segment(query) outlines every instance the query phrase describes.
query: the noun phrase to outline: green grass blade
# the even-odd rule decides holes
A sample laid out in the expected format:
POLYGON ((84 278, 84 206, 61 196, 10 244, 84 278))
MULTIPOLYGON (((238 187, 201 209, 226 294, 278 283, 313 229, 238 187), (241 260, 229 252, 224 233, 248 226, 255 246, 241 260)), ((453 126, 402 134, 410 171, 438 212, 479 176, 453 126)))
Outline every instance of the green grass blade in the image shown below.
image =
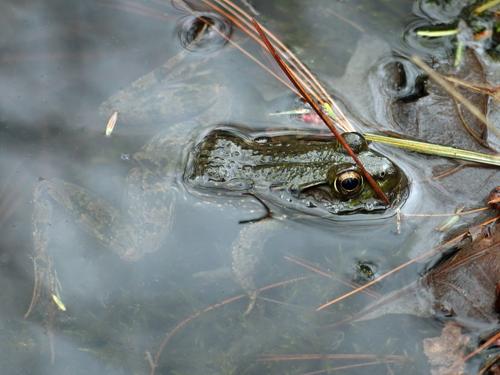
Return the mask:
POLYGON ((365 133, 364 136, 366 140, 389 145, 420 153, 437 156, 462 160, 496 166, 500 166, 500 156, 460 149, 452 147, 439 145, 423 142, 385 136, 369 133, 365 133))

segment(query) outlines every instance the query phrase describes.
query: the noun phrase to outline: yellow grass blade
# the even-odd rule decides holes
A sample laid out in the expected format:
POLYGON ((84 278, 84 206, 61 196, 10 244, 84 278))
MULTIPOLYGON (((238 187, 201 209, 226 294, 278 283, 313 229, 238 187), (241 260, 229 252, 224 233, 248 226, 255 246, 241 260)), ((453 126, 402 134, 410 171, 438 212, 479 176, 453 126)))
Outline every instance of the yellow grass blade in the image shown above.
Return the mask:
POLYGON ((433 144, 429 143, 398 138, 369 133, 364 134, 365 139, 374 142, 386 144, 396 147, 425 154, 438 156, 462 160, 496 166, 500 166, 500 158, 498 155, 494 155, 471 151, 452 147, 433 144))

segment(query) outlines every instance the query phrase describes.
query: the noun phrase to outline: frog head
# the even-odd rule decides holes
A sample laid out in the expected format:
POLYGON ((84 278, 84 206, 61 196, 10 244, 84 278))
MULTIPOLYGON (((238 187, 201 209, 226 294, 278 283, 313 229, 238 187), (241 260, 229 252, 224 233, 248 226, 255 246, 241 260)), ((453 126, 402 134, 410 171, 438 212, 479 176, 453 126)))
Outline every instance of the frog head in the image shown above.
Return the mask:
POLYGON ((300 210, 314 215, 327 216, 334 216, 358 213, 368 213, 386 211, 392 211, 403 203, 408 194, 409 183, 405 173, 395 163, 385 156, 369 148, 367 143, 362 135, 358 133, 345 133, 344 137, 358 157, 368 172, 373 178, 390 201, 389 205, 382 202, 367 181, 361 170, 351 157, 339 146, 339 158, 327 166, 323 171, 324 175, 322 179, 302 186, 294 193, 297 203, 308 208, 300 210))

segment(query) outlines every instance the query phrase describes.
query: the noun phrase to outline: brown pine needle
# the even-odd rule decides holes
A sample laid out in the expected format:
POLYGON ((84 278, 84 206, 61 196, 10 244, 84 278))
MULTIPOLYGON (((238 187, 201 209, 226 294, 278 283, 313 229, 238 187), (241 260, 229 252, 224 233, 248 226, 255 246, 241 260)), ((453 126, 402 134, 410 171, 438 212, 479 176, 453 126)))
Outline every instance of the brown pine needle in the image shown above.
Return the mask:
MULTIPOLYGON (((232 23, 246 34, 255 40, 264 47, 265 47, 260 39, 257 38, 247 26, 246 28, 244 21, 239 17, 229 13, 228 12, 207 0, 202 0, 205 4, 212 8, 212 9, 226 18, 232 22, 232 23)), ((304 82, 302 79, 300 83, 309 88, 309 82, 304 82)))
POLYGON ((500 332, 498 332, 475 350, 464 357, 461 361, 465 362, 467 361, 481 352, 486 349, 497 341, 500 340, 500 332))
MULTIPOLYGON (((358 284, 344 280, 341 278, 330 272, 325 272, 309 262, 303 259, 296 257, 288 256, 283 257, 288 261, 298 265, 310 271, 327 278, 336 280, 342 284, 354 288, 359 287, 359 284, 358 284)), ((380 294, 373 291, 367 290, 363 292, 372 298, 381 298, 380 294)))
MULTIPOLYGON (((266 33, 278 46, 281 51, 288 56, 288 61, 298 74, 300 71, 304 80, 314 93, 322 93, 317 97, 321 97, 321 94, 325 96, 324 100, 328 98, 328 94, 311 73, 289 49, 277 38, 264 28, 266 33)), ((230 0, 213 0, 217 3, 222 6, 238 19, 238 21, 245 25, 244 32, 252 38, 263 47, 265 47, 258 35, 253 29, 251 23, 252 17, 230 0)))
POLYGON ((443 88, 449 95, 455 99, 460 103, 474 116, 478 119, 491 131, 497 136, 500 137, 500 131, 497 130, 494 125, 490 123, 484 114, 471 102, 466 98, 459 92, 448 82, 441 75, 435 71, 424 62, 420 57, 416 56, 412 56, 411 60, 420 68, 426 73, 428 74, 430 78, 443 88))
MULTIPOLYGON (((318 307, 316 310, 319 311, 348 298, 368 288, 386 278, 415 263, 420 262, 431 257, 439 252, 457 244, 464 239, 469 236, 469 232, 467 231, 459 235, 444 243, 439 245, 415 258, 411 259, 404 263, 381 275, 375 279, 352 291, 344 294, 318 307)), ((485 221, 480 224, 481 226, 485 226, 497 221, 500 217, 500 215, 485 221)))
POLYGON ((463 87, 471 91, 478 93, 487 95, 492 97, 494 101, 500 102, 500 86, 491 86, 483 84, 476 84, 465 81, 456 77, 450 76, 443 76, 443 78, 450 82, 463 87))
POLYGON ((260 362, 271 362, 294 361, 339 360, 380 360, 397 361, 404 362, 408 360, 408 358, 404 356, 398 355, 393 355, 381 356, 374 354, 357 354, 349 353, 341 354, 343 353, 327 354, 279 354, 278 355, 270 354, 264 355, 257 360, 260 362))
POLYGON ((490 200, 486 203, 489 205, 492 205, 498 203, 500 203, 500 198, 496 198, 494 199, 490 200))
MULTIPOLYGON (((177 324, 173 329, 166 333, 156 353, 153 358, 150 352, 145 352, 146 359, 150 366, 150 375, 155 375, 161 356, 169 342, 185 327, 190 323, 205 313, 219 308, 245 298, 249 296, 246 294, 241 294, 226 299, 220 302, 210 305, 205 308, 195 312, 177 324)), ((257 292, 258 293, 284 286, 308 279, 310 276, 302 276, 268 285, 258 289, 257 292)))
MULTIPOLYGON (((340 108, 326 90, 311 72, 274 34, 264 27, 262 28, 265 32, 276 45, 276 49, 284 56, 297 76, 298 81, 305 87, 307 87, 313 97, 320 103, 329 103, 333 110, 339 127, 346 131, 355 131, 354 127, 349 121, 340 108)), ((258 34, 253 28, 251 23, 252 17, 242 9, 229 0, 213 0, 222 7, 220 7, 207 0, 201 0, 207 5, 217 12, 227 18, 242 31, 263 47, 265 46, 258 34)))
POLYGON ((327 369, 319 370, 311 372, 304 373, 301 375, 317 375, 331 373, 336 371, 347 370, 357 368, 367 367, 376 365, 380 365, 385 364, 385 365, 394 364, 398 364, 398 361, 390 360, 385 360, 381 361, 376 359, 375 361, 371 361, 354 364, 339 366, 334 367, 330 367, 327 369))
POLYGON ((455 106, 455 108, 461 123, 464 128, 475 141, 483 147, 491 149, 492 148, 488 145, 487 141, 482 138, 482 134, 480 134, 471 127, 464 115, 461 104, 454 98, 452 98, 455 106))
MULTIPOLYGON (((243 55, 251 60, 261 68, 271 75, 274 78, 285 86, 290 90, 296 94, 299 95, 292 85, 291 85, 271 70, 244 48, 236 42, 222 32, 218 28, 213 28, 213 32, 214 31, 233 47, 239 50, 243 55)), ((206 26, 209 26, 208 23, 209 22, 206 18, 202 17, 198 17, 198 20, 205 23, 206 26)), ((187 8, 185 9, 192 15, 196 17, 197 13, 191 9, 187 8)))
POLYGON ((362 172, 369 184, 377 195, 386 205, 390 205, 390 201, 373 178, 364 167, 360 160, 352 150, 343 137, 341 133, 337 130, 330 117, 325 115, 321 108, 319 106, 311 97, 304 88, 298 82, 295 75, 281 58, 273 46, 256 20, 254 18, 252 21, 255 27, 265 44, 268 50, 286 75, 301 94, 303 98, 314 110, 323 121, 358 166, 362 172))

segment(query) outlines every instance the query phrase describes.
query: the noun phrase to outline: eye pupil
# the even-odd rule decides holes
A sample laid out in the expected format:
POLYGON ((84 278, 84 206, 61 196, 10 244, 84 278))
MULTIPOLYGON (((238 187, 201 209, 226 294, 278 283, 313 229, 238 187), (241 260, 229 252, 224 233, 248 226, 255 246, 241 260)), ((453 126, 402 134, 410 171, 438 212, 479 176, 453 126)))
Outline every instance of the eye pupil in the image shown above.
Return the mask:
POLYGON ((335 186, 336 191, 342 194, 342 195, 351 196, 358 193, 362 189, 363 181, 361 175, 356 171, 345 171, 336 175, 335 186))
POLYGON ((359 185, 359 181, 357 178, 349 177, 347 178, 342 180, 341 183, 342 188, 347 191, 351 191, 355 190, 358 186, 359 185))

